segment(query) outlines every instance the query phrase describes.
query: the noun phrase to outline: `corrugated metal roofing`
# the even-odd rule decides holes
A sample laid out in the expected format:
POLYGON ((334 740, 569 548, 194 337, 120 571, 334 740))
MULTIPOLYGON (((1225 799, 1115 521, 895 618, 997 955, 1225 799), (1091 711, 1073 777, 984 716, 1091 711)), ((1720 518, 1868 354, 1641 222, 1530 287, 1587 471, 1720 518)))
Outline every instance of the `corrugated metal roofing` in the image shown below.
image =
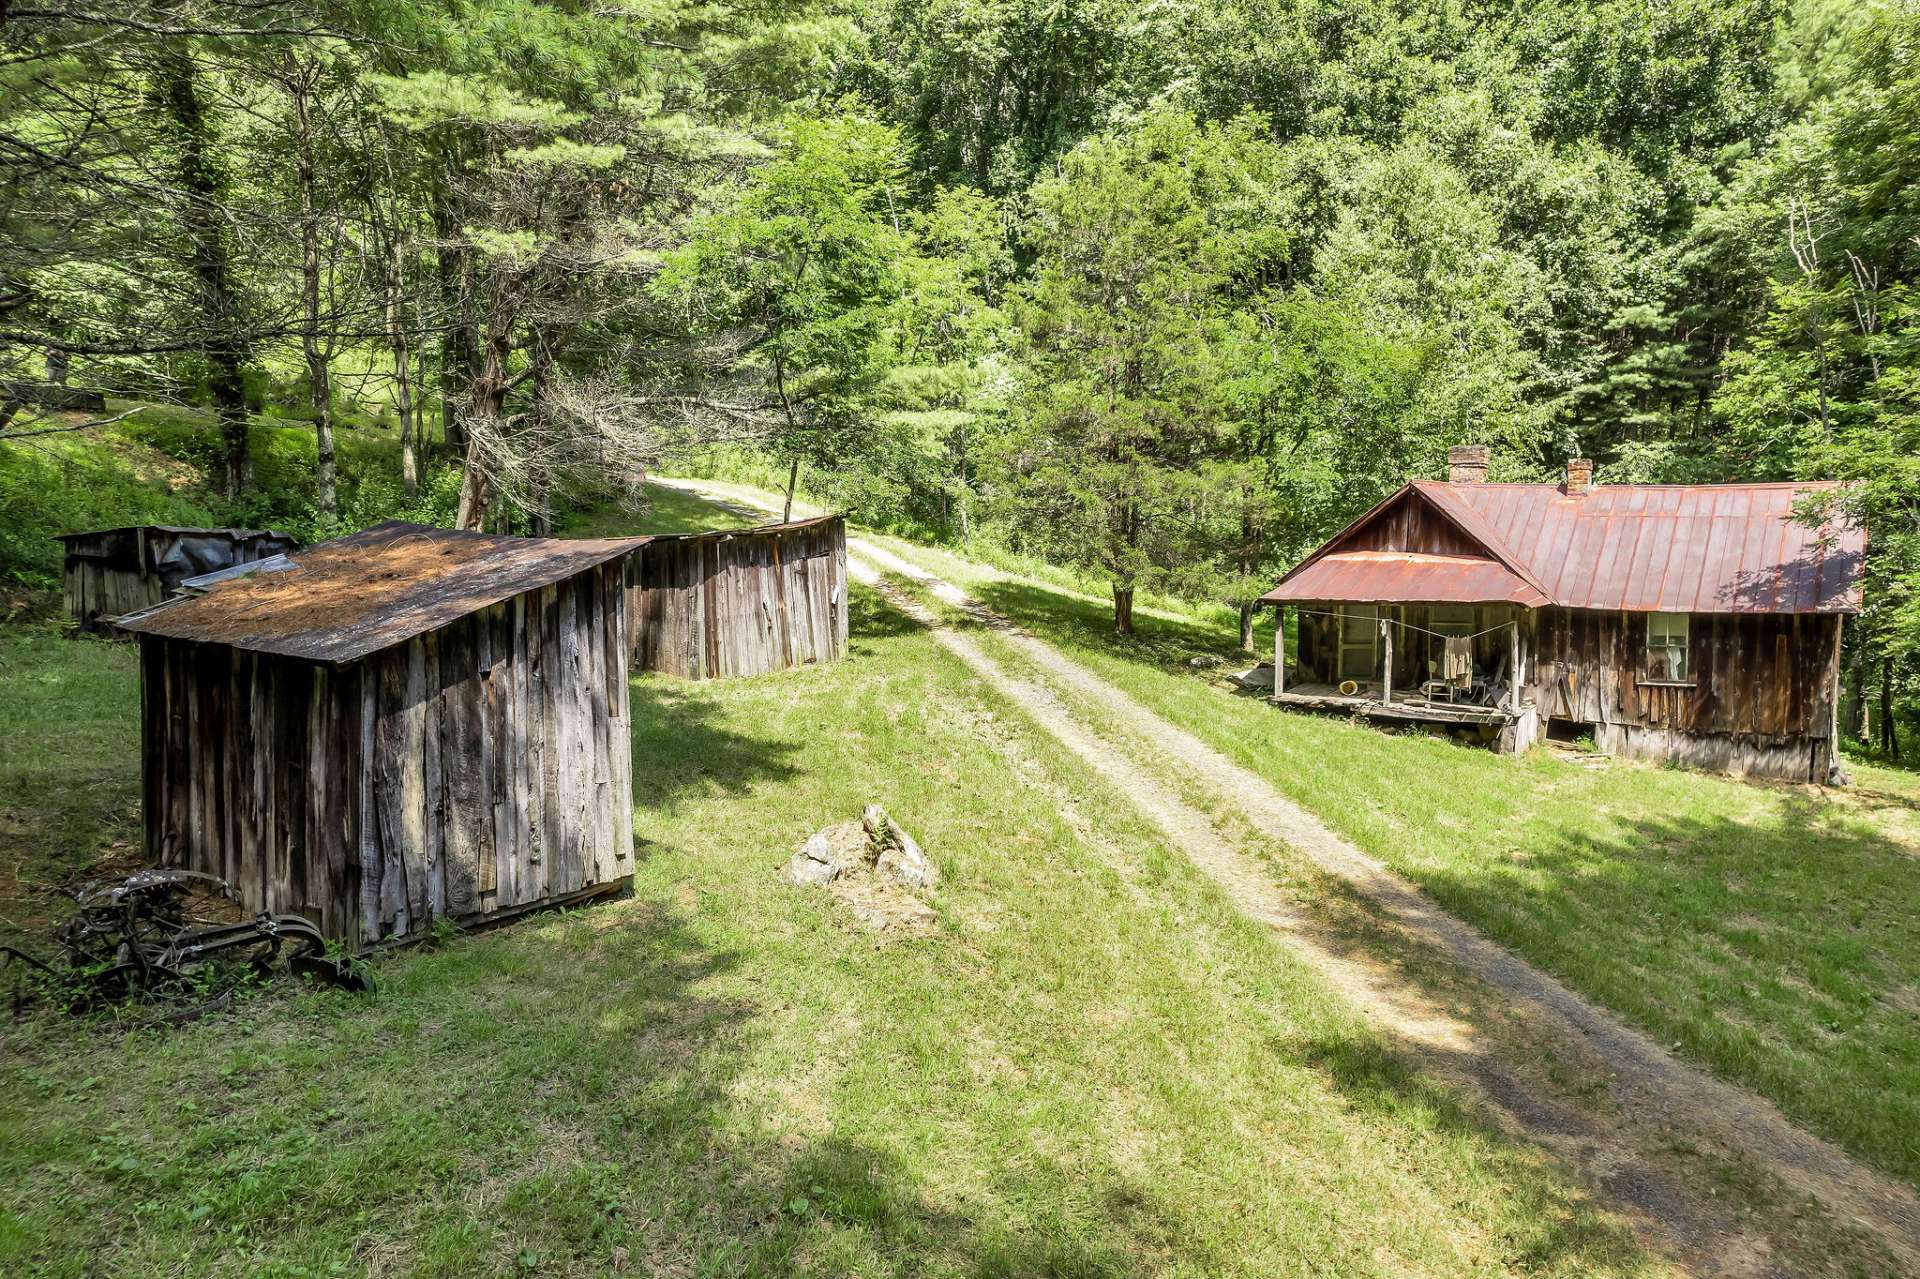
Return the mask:
POLYGON ((349 662, 438 628, 465 615, 604 563, 648 541, 646 537, 582 540, 498 536, 392 521, 347 537, 289 553, 279 571, 257 572, 208 583, 203 593, 174 599, 117 621, 124 631, 219 644, 337 664, 349 662))
POLYGON ((272 530, 237 528, 214 528, 160 525, 123 526, 56 535, 52 539, 64 542, 113 534, 146 531, 170 534, 199 534, 222 535, 237 539, 247 539, 268 536, 285 538, 291 542, 291 536, 272 530))
POLYGON ((1597 485, 1574 497, 1558 485, 1416 483, 1412 485, 1448 511, 1472 511, 1492 532, 1496 549, 1527 567, 1559 605, 1578 608, 1713 613, 1815 613, 1860 611, 1865 529, 1834 525, 1819 529, 1793 517, 1797 500, 1840 487, 1832 482, 1711 485, 1597 485))
POLYGON ((1355 551, 1327 554, 1303 566, 1261 600, 1270 603, 1332 599, 1380 603, 1428 602, 1447 603, 1510 603, 1534 608, 1550 602, 1543 593, 1495 559, 1467 556, 1385 551, 1355 551))
MULTIPOLYGON (((1319 565, 1349 556, 1338 547, 1400 500, 1424 500, 1488 550, 1491 559, 1542 593, 1544 602, 1572 608, 1713 613, 1850 613, 1861 609, 1865 531, 1848 525, 1816 528, 1792 517, 1796 500, 1839 487, 1831 482, 1683 486, 1661 485, 1597 485, 1574 497, 1555 484, 1452 483, 1414 481, 1351 525, 1285 577, 1269 599, 1392 600, 1379 593, 1378 566, 1354 564, 1323 572, 1319 565), (1310 574, 1320 594, 1296 593, 1295 583, 1310 574)), ((1444 572, 1482 572, 1444 564, 1465 557, 1420 555, 1428 564, 1421 589, 1435 591, 1444 572)), ((1398 596, 1401 602, 1462 601, 1459 595, 1398 596)))

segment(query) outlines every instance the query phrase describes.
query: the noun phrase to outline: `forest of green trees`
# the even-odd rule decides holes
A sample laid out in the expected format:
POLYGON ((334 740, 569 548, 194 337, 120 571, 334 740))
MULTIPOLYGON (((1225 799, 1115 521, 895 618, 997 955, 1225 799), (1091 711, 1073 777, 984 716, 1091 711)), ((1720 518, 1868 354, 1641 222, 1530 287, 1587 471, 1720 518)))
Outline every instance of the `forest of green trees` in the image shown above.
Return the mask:
MULTIPOLYGON (((1846 683, 1882 733, 1920 685, 1920 11, 1899 0, 741 0, 311 0, 0 0, 0 447, 97 426, 40 407, 46 382, 203 409, 218 426, 217 470, 232 519, 299 509, 308 532, 424 505, 465 526, 543 530, 557 507, 620 494, 663 465, 749 466, 871 522, 1035 553, 1111 582, 1123 625, 1136 586, 1246 606, 1287 563, 1412 474, 1438 474, 1448 444, 1492 444, 1496 479, 1549 478, 1569 455, 1596 458, 1599 481, 1855 479, 1840 513, 1869 527, 1868 609, 1851 631, 1846 683), (314 446, 265 493, 249 424, 267 399, 304 404, 314 446), (337 437, 372 406, 401 440, 391 476, 341 470, 337 437)), ((29 467, 4 497, 31 501, 29 467)))

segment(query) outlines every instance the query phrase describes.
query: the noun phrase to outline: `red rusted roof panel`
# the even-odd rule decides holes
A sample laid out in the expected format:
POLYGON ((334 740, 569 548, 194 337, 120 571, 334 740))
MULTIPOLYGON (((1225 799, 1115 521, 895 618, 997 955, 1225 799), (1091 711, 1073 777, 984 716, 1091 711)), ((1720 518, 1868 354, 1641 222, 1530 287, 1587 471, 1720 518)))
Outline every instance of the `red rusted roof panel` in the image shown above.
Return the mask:
POLYGON ((617 557, 648 541, 645 537, 579 540, 494 536, 391 521, 347 537, 287 554, 292 567, 212 583, 203 594, 174 599, 117 621, 120 630, 236 647, 331 663, 350 662, 432 630, 485 607, 566 578, 617 557))
POLYGON ((1539 583, 1555 604, 1577 608, 1715 613, 1846 613, 1860 610, 1865 530, 1836 524, 1816 528, 1792 517, 1796 500, 1839 487, 1831 482, 1697 486, 1596 485, 1577 498, 1556 485, 1415 483, 1411 485, 1450 511, 1466 508, 1487 532, 1487 548, 1539 583))
POLYGON ((1533 586, 1495 560, 1480 557, 1407 552, 1357 551, 1327 554, 1301 568, 1261 599, 1269 603, 1322 600, 1337 600, 1394 603, 1434 602, 1449 603, 1510 603, 1534 608, 1550 602, 1533 586))

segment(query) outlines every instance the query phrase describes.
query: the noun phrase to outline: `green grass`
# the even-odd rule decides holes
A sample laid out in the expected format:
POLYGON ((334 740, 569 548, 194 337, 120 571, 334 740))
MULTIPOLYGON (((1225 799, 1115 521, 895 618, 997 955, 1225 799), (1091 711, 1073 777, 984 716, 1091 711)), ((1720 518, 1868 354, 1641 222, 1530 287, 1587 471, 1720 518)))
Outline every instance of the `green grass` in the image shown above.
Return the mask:
POLYGON ((132 647, 89 636, 67 637, 50 625, 0 625, 0 814, 0 941, 15 941, 44 924, 52 909, 48 890, 101 859, 126 860, 136 853, 140 842, 137 656, 132 647))
POLYGON ((1920 774, 1856 763, 1852 792, 1749 784, 1699 773, 1617 762, 1593 769, 1543 750, 1519 758, 1277 709, 1225 688, 1187 663, 1194 654, 1230 655, 1237 635, 1218 611, 1140 618, 1140 637, 1114 638, 1105 602, 967 562, 945 552, 882 538, 889 550, 939 572, 1049 639, 1151 708, 1260 774, 1358 845, 1417 882, 1443 906, 1705 1065, 1772 1098, 1789 1114, 1893 1173, 1920 1184, 1920 942, 1913 929, 1914 903, 1920 902, 1920 774))
POLYGON ((562 536, 588 538, 648 534, 671 534, 740 527, 766 522, 766 517, 746 513, 702 499, 682 490, 658 484, 645 485, 640 510, 629 510, 617 505, 577 513, 560 523, 557 530, 562 536))
MULTIPOLYGON (((8 1274, 487 1275, 637 1273, 712 1275, 1625 1275, 1657 1271, 1539 1156, 1469 1121, 1440 1089, 1405 1065, 1262 928, 1245 920, 1113 792, 1029 730, 911 623, 856 590, 851 651, 842 663, 755 679, 702 685, 644 676, 632 685, 639 847, 633 898, 390 957, 376 999, 280 992, 194 1024, 129 1033, 42 1017, 12 1028, 0 1073, 0 1271, 8 1274), (943 869, 933 937, 885 942, 855 929, 826 896, 779 885, 774 870, 808 831, 885 802, 943 869)), ((13 707, 8 725, 45 744, 41 774, 131 778, 132 704, 117 649, 27 641, 7 649, 46 694, 13 707)))

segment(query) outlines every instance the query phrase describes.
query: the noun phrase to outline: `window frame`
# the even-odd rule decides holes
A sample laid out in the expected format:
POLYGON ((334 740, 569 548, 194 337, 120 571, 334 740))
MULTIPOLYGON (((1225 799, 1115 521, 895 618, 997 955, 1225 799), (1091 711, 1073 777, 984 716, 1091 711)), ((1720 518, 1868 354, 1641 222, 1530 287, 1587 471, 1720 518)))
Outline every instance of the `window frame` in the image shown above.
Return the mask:
POLYGON ((1643 684, 1693 687, 1697 683, 1691 664, 1691 614, 1686 612, 1655 611, 1647 614, 1644 649, 1643 684), (1678 674, 1675 674, 1674 654, 1678 655, 1678 674), (1655 674, 1655 670, 1665 670, 1663 674, 1655 674))

